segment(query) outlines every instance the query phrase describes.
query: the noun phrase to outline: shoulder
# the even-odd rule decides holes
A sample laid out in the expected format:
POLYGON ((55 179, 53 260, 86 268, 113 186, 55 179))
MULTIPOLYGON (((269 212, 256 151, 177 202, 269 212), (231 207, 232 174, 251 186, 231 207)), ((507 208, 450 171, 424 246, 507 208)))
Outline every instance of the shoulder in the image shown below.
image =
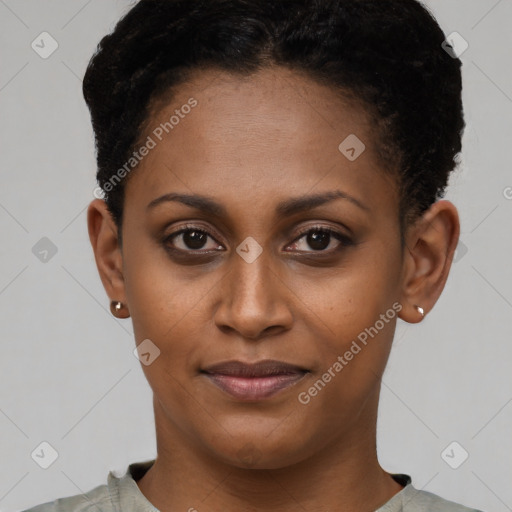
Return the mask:
POLYGON ((83 494, 60 498, 53 501, 44 503, 23 511, 24 512, 115 512, 112 503, 111 497, 107 485, 101 485, 83 494))
POLYGON ((141 478, 154 462, 154 459, 130 464, 123 476, 117 476, 113 470, 108 474, 107 483, 100 485, 85 493, 61 498, 50 502, 44 503, 23 511, 24 512, 117 512, 121 510, 141 510, 153 512, 158 512, 144 496, 139 489, 135 480, 141 478))
POLYGON ((475 509, 470 508, 442 498, 432 493, 415 489, 410 483, 402 492, 402 507, 403 512, 482 512, 475 509))

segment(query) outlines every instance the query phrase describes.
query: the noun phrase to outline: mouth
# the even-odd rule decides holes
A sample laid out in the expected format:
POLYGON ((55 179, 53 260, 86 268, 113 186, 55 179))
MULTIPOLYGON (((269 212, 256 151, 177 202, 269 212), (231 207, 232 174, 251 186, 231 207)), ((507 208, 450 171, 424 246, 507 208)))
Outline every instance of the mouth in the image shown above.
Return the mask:
POLYGON ((237 400, 246 401, 256 401, 269 398, 302 380, 309 371, 300 367, 279 361, 271 360, 265 360, 252 364, 245 363, 238 361, 227 361, 200 370, 213 384, 237 400))

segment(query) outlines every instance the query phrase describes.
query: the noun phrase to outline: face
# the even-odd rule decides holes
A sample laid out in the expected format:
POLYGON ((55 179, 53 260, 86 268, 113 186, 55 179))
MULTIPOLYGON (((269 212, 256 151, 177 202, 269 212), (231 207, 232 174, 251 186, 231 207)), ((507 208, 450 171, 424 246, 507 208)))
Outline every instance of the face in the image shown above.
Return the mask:
POLYGON ((387 360, 398 315, 402 267, 396 186, 379 165, 372 126, 364 110, 327 88, 291 71, 276 68, 242 78, 217 71, 202 71, 177 89, 170 102, 153 111, 144 140, 152 139, 151 148, 127 183, 124 210, 122 264, 124 298, 130 309, 137 344, 151 339, 150 353, 161 352, 150 364, 141 366, 154 393, 157 429, 209 455, 238 466, 276 468, 295 463, 334 445, 358 443, 375 420, 380 379, 387 360), (243 367, 261 361, 273 361, 258 367, 243 367))

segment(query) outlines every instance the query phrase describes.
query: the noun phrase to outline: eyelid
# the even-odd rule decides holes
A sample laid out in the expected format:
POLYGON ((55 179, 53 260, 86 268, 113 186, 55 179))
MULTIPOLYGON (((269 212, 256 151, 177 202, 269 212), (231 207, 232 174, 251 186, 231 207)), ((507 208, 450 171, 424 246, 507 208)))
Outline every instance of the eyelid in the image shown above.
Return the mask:
POLYGON ((292 242, 292 243, 299 239, 304 235, 312 231, 322 231, 327 232, 331 234, 336 235, 343 239, 350 240, 350 236, 349 235, 339 231, 335 228, 331 226, 326 226, 318 224, 310 225, 301 229, 297 235, 292 242))

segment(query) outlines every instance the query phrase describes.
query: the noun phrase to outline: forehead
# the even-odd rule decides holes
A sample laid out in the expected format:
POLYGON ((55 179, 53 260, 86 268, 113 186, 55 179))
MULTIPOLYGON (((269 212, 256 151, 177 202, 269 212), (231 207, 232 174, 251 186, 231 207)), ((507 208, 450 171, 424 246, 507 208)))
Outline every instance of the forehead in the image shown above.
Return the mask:
POLYGON ((376 208, 394 213, 396 209, 395 183, 381 169, 371 120, 363 108, 329 87, 313 81, 301 73, 282 68, 267 68, 249 76, 240 76, 213 69, 194 73, 189 80, 153 104, 142 141, 151 139, 153 147, 141 161, 128 182, 125 194, 126 202, 141 208, 160 195, 171 192, 206 195, 238 210, 252 201, 265 208, 292 196, 338 188, 366 203, 373 203, 376 208))

